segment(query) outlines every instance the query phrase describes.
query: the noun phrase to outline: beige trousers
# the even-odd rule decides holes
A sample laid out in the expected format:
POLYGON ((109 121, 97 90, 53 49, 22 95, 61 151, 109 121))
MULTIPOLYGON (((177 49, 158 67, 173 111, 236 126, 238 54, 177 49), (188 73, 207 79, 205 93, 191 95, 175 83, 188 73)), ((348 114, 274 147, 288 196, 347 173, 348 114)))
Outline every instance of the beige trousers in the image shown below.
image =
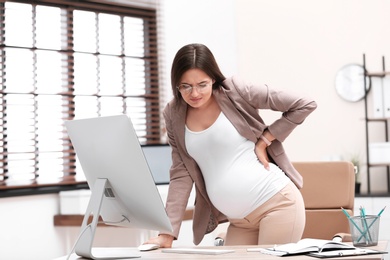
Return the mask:
POLYGON ((301 194, 297 187, 291 181, 289 184, 265 203, 259 207, 243 219, 229 219, 230 223, 227 232, 225 240, 225 245, 269 245, 296 242, 300 240, 305 226, 305 211, 304 202, 301 194))

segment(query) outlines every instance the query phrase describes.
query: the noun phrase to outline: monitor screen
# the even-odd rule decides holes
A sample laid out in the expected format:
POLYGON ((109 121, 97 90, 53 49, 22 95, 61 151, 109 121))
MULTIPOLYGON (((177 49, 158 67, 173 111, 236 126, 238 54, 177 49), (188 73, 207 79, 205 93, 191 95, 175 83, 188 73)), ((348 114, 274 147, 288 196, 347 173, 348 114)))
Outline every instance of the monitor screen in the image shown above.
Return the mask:
POLYGON ((92 249, 92 241, 82 241, 85 240, 93 240, 94 235, 99 214, 106 224, 154 230, 162 232, 171 232, 172 228, 148 164, 130 119, 125 115, 119 115, 94 118, 73 120, 64 122, 77 155, 92 193, 82 226, 80 241, 76 247, 76 253, 81 256, 93 258, 92 249), (94 220, 88 224, 87 219, 92 215, 94 220))
POLYGON ((142 148, 144 154, 154 179, 155 183, 161 185, 165 184, 169 184, 169 171, 172 164, 171 151, 171 147, 167 144, 155 144, 151 145, 143 145, 142 148))

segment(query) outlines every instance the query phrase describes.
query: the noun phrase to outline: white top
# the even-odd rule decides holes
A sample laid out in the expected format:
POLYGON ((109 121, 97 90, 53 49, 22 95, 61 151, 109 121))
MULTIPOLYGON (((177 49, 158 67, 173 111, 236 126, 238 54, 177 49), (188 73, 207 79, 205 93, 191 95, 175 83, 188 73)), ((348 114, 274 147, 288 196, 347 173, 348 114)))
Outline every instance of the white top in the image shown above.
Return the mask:
POLYGON ((270 171, 266 170, 260 162, 257 157, 254 150, 255 144, 247 139, 241 136, 225 115, 221 112, 219 116, 212 126, 205 130, 198 132, 191 131, 186 126, 185 136, 185 140, 187 151, 195 160, 199 166, 204 178, 207 191, 211 201, 216 208, 230 218, 243 218, 269 199, 288 184, 290 180, 276 164, 270 164, 270 171))

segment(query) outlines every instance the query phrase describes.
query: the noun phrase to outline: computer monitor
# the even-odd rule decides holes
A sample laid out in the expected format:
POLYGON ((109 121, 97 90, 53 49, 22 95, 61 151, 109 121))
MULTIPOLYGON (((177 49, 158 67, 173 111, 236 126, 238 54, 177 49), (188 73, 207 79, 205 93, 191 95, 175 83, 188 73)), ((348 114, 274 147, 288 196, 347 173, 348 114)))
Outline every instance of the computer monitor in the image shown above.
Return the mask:
POLYGON ((140 257, 132 252, 118 252, 113 256, 104 255, 98 256, 102 251, 97 248, 93 248, 93 242, 98 222, 99 214, 105 223, 111 225, 130 227, 167 232, 172 232, 172 228, 156 185, 149 168, 131 121, 126 115, 110 116, 66 121, 65 125, 92 193, 82 224, 79 238, 75 245, 75 251, 77 255, 93 259, 123 258, 140 257), (92 222, 88 223, 89 216, 92 216, 92 222))
POLYGON ((171 155, 172 149, 168 144, 153 144, 149 145, 143 145, 141 146, 146 159, 150 169, 153 177, 156 184, 161 185, 169 184, 170 180, 169 171, 172 164, 172 159, 171 155))

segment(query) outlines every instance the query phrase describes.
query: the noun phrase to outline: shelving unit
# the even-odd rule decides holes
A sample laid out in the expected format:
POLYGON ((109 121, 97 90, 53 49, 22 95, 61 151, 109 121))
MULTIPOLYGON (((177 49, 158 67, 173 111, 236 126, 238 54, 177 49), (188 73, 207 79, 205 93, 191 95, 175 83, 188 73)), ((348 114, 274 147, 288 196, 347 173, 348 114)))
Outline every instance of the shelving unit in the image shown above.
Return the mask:
MULTIPOLYGON (((385 142, 389 142, 388 129, 388 122, 390 119, 385 117, 381 118, 375 118, 369 117, 368 112, 368 107, 367 92, 364 96, 365 115, 366 149, 367 171, 367 191, 368 195, 372 195, 371 189, 370 176, 370 169, 373 167, 386 167, 387 175, 387 193, 379 195, 390 196, 390 163, 370 163, 369 148, 370 141, 369 138, 369 123, 383 123, 384 128, 384 132, 385 142)), ((390 71, 386 71, 385 66, 385 59, 386 58, 382 57, 382 72, 369 72, 366 68, 366 63, 365 54, 363 54, 363 67, 365 72, 365 76, 372 78, 374 77, 378 77, 382 78, 388 75, 390 75, 390 71)), ((364 77, 364 89, 366 89, 367 83, 366 77, 364 77)))

